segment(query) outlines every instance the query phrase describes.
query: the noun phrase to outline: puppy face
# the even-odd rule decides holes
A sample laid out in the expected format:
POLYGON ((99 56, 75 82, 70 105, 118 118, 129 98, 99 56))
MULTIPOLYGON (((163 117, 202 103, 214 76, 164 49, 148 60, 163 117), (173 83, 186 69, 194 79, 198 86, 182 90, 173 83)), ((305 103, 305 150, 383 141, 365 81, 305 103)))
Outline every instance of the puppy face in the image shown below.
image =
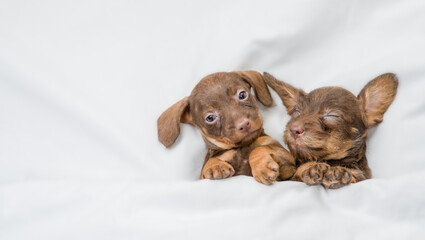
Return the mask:
POLYGON ((362 137, 365 133, 367 129, 362 119, 361 111, 356 97, 350 92, 341 88, 329 87, 315 90, 308 94, 300 97, 291 113, 292 117, 288 123, 285 130, 284 137, 285 142, 293 153, 299 158, 312 160, 315 159, 341 159, 350 155, 350 150, 355 151, 356 147, 360 147, 362 137))
POLYGON ((194 89, 189 99, 190 113, 194 125, 197 126, 206 140, 221 148, 231 148, 243 145, 257 137, 261 133, 262 127, 262 118, 259 113, 257 103, 255 97, 250 93, 251 86, 236 73, 220 73, 206 76, 194 89))
POLYGON ((288 114, 292 116, 287 125, 284 134, 284 140, 293 155, 298 159, 313 160, 337 160, 356 155, 364 145, 368 129, 381 122, 384 113, 394 99, 398 82, 394 74, 385 74, 378 77, 365 86, 361 93, 357 97, 347 90, 337 87, 330 87, 320 88, 308 93, 277 80, 269 74, 265 74, 266 82, 278 93, 287 109, 288 114))
POLYGON ((158 135, 161 142, 166 146, 171 146, 179 134, 179 122, 194 124, 200 131, 209 148, 228 149, 245 145, 251 142, 262 133, 262 118, 258 110, 257 99, 265 106, 269 106, 273 103, 270 94, 261 74, 253 71, 246 71, 242 72, 216 73, 207 76, 200 81, 193 90, 190 96, 183 99, 165 111, 158 120, 158 135), (255 97, 251 93, 251 87, 255 91, 255 97))

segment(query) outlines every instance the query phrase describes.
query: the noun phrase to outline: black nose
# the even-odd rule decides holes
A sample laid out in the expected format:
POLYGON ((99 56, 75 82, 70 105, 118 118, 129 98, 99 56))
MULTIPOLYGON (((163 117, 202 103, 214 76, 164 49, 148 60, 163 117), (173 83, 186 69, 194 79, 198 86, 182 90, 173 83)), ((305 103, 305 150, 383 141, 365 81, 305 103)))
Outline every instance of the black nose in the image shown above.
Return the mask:
POLYGON ((249 120, 245 118, 245 119, 242 120, 237 123, 236 126, 237 131, 244 132, 248 132, 250 129, 251 125, 249 120))
POLYGON ((290 128, 290 130, 292 134, 294 137, 298 137, 302 135, 305 131, 303 126, 299 124, 292 124, 290 128))

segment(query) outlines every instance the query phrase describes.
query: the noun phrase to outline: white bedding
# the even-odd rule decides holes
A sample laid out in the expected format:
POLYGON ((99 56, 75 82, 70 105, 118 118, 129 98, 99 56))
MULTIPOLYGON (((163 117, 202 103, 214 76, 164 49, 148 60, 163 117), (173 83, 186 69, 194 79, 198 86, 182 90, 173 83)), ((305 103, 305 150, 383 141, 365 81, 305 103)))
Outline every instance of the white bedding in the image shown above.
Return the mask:
MULTIPOLYGON (((285 1, 100 1, 35 1, 5 0, 0 2, 0 239, 269 239, 421 239, 425 234, 425 8, 425 1, 339 1, 335 0, 285 1), (188 94, 201 78, 215 71, 250 70, 266 71, 306 91, 319 87, 333 85, 342 86, 357 94, 367 82, 379 74, 390 71, 398 74, 400 81, 398 95, 384 117, 384 122, 369 134, 367 154, 374 178, 335 191, 288 181, 265 187, 246 175, 218 181, 198 180, 206 149, 199 133, 192 126, 182 125, 181 135, 172 149, 166 149, 157 140, 156 120, 165 109, 188 94)), ((288 117, 277 95, 273 93, 275 107, 261 109, 267 133, 282 142, 282 133, 288 117)))

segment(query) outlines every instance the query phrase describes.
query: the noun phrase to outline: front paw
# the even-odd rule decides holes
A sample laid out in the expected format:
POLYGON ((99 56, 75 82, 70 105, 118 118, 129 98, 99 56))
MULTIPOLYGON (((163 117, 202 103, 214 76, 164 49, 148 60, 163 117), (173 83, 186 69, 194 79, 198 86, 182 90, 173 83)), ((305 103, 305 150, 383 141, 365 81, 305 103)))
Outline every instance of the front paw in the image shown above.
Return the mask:
POLYGON ((224 179, 232 176, 236 173, 235 172, 234 168, 228 163, 216 158, 213 158, 208 160, 204 167, 203 167, 201 175, 201 179, 212 179, 210 180, 224 179))
POLYGON ((326 188, 331 189, 336 189, 342 187, 351 183, 351 182, 355 182, 355 181, 352 174, 349 169, 343 167, 335 166, 337 167, 332 167, 328 170, 324 176, 323 181, 322 185, 326 188))
POLYGON ((258 147, 252 151, 249 158, 249 162, 251 167, 252 174, 255 180, 259 182, 264 184, 269 185, 276 180, 279 175, 279 165, 275 162, 266 148, 258 147))
POLYGON ((313 163, 309 164, 305 164, 305 166, 302 166, 296 171, 301 170, 299 174, 295 173, 297 174, 299 179, 308 185, 312 185, 321 184, 325 175, 330 167, 328 164, 324 163, 313 163))

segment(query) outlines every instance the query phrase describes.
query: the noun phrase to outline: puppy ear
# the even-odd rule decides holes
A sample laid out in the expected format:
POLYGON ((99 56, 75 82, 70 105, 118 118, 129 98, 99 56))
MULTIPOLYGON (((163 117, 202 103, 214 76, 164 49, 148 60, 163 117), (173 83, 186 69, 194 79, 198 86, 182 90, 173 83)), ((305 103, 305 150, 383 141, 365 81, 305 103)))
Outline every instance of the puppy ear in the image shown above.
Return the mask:
POLYGON ((234 72, 237 74, 245 80, 254 90, 256 97, 263 105, 268 107, 272 106, 273 102, 273 100, 271 96, 267 86, 262 75, 258 72, 254 71, 236 71, 238 72, 234 72))
POLYGON ((192 124, 192 120, 191 116, 189 112, 189 97, 185 97, 173 105, 161 114, 157 121, 158 133, 158 138, 161 143, 166 147, 170 147, 176 140, 180 133, 180 123, 187 123, 192 124))
POLYGON ((396 75, 392 73, 387 73, 379 76, 374 79, 367 84, 362 90, 358 96, 360 102, 360 106, 365 114, 366 121, 368 128, 374 127, 378 124, 383 121, 383 115, 386 111, 393 101, 395 97, 398 85, 398 80, 396 75))
POLYGON ((278 80, 270 74, 266 72, 263 73, 265 81, 279 96, 287 109, 288 114, 292 114, 293 111, 299 100, 299 98, 307 95, 304 91, 293 87, 290 85, 284 82, 278 80))

